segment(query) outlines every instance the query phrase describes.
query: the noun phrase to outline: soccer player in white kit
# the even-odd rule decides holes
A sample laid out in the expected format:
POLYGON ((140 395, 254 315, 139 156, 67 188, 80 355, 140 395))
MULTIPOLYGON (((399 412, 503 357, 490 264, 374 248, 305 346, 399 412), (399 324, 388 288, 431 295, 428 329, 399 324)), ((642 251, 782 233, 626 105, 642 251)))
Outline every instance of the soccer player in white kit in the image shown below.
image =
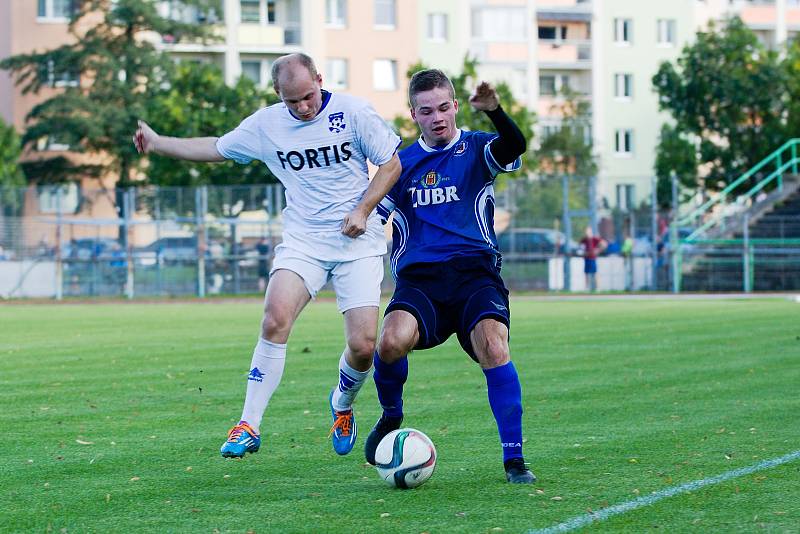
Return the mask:
POLYGON ((291 54, 277 59, 272 68, 273 86, 283 102, 261 109, 242 121, 237 128, 221 137, 179 138, 160 136, 141 120, 133 140, 140 153, 152 152, 185 160, 215 162, 231 159, 240 163, 262 160, 286 188, 286 207, 283 212, 283 241, 277 248, 266 293, 261 335, 253 354, 241 420, 229 432, 220 454, 225 457, 241 457, 259 450, 262 416, 282 377, 289 333, 300 312, 330 278, 336 292, 338 310, 344 314, 346 346, 339 360, 339 382, 329 396, 333 423, 331 434, 334 449, 339 455, 351 452, 358 433, 351 404, 369 374, 376 338, 379 300, 386 246, 382 226, 374 208, 396 181, 402 169, 396 151, 401 140, 367 102, 352 96, 328 93, 322 89, 322 79, 309 55, 291 54), (367 160, 379 167, 372 181, 368 180, 367 160))

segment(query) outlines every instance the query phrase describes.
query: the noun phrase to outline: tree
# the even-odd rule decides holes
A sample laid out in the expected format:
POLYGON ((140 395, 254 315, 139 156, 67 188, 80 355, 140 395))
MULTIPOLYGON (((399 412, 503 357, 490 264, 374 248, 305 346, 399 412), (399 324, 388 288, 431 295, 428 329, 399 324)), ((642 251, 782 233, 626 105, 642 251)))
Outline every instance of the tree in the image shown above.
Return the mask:
MULTIPOLYGON (((103 155, 87 163, 85 159, 58 155, 40 158, 26 167, 27 176, 38 181, 62 181, 86 176, 101 177, 110 175, 116 177, 118 186, 130 186, 138 157, 130 139, 138 118, 148 118, 149 107, 162 85, 169 82, 174 65, 167 55, 156 50, 154 44, 143 37, 149 32, 159 35, 169 35, 176 39, 207 38, 210 27, 161 17, 157 9, 158 0, 75 0, 76 10, 68 28, 75 41, 54 49, 9 57, 0 62, 0 68, 10 70, 25 93, 36 93, 60 79, 79 79, 81 83, 70 87, 34 107, 27 117, 29 125, 23 136, 23 145, 31 146, 45 138, 69 145, 71 152, 103 155)), ((208 13, 215 12, 220 2, 212 0, 182 0, 184 4, 208 13)))
POLYGON ((587 133, 591 127, 589 104, 586 100, 581 99, 575 92, 569 90, 562 93, 564 100, 553 106, 553 115, 562 117, 561 123, 553 132, 543 137, 536 152, 542 171, 548 174, 570 174, 583 177, 593 176, 597 171, 597 166, 593 153, 593 144, 590 137, 587 133))
POLYGON ((677 179, 682 188, 691 191, 696 190, 698 176, 697 169, 698 165, 695 145, 691 142, 675 127, 665 123, 661 128, 659 144, 656 149, 655 172, 657 179, 657 197, 661 208, 667 209, 671 206, 672 198, 672 173, 675 173, 677 179))
POLYGON ((0 117, 0 188, 13 188, 23 186, 25 182, 23 173, 19 164, 19 158, 21 154, 21 141, 13 126, 6 124, 0 117))
POLYGON ((677 140, 687 138, 699 140, 694 146, 699 164, 708 171, 705 182, 707 188, 720 190, 781 145, 786 139, 786 99, 787 69, 781 65, 777 52, 767 50, 739 18, 731 18, 720 31, 712 24, 707 32, 698 32, 695 43, 684 48, 676 63, 662 63, 652 81, 659 98, 659 109, 670 112, 675 121, 675 130, 662 137, 662 162, 681 160, 687 153, 686 143, 677 140), (667 155, 673 149, 677 149, 679 154, 667 155))
MULTIPOLYGON (((461 74, 455 74, 447 73, 453 84, 455 91, 455 98, 460 104, 457 123, 460 127, 471 130, 494 131, 494 127, 485 113, 473 110, 469 104, 469 97, 478 81, 477 70, 477 60, 465 56, 461 74)), ((515 100, 508 85, 503 81, 495 85, 501 105, 506 112, 518 126, 530 144, 533 137, 533 128, 536 118, 536 113, 529 111, 526 107, 515 100)), ((394 118, 393 123, 403 139, 403 147, 407 146, 414 142, 419 135, 418 129, 408 114, 394 118)), ((523 157, 521 170, 513 175, 526 175, 536 167, 534 154, 529 152, 527 157, 523 157)), ((406 74, 408 79, 417 71, 430 68, 421 63, 410 66, 406 74)))
MULTIPOLYGON (((179 66, 170 86, 157 93, 149 110, 153 128, 166 135, 181 137, 216 136, 233 129, 245 118, 260 108, 278 101, 278 97, 272 91, 259 90, 251 80, 243 76, 233 87, 226 86, 221 71, 214 65, 184 65, 179 66)), ((180 161, 151 154, 147 173, 149 183, 168 186, 229 185, 276 182, 275 178, 263 163, 256 162, 243 166, 230 161, 218 164, 213 164, 180 161)))

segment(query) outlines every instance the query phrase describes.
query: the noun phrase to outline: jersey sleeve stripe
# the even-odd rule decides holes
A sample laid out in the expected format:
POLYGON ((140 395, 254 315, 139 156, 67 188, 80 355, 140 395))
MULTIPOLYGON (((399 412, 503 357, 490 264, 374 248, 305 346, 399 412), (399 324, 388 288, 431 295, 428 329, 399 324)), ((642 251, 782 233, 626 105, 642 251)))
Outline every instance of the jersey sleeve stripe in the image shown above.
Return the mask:
POLYGON ((488 167, 494 176, 500 173, 507 172, 512 172, 520 169, 522 164, 521 157, 518 157, 517 159, 505 166, 501 166, 495 159, 490 149, 490 145, 496 138, 494 138, 484 146, 484 158, 488 167))
POLYGON ((408 222, 404 214, 399 209, 394 211, 395 215, 392 221, 392 225, 397 232, 397 238, 399 242, 395 244, 395 248, 392 253, 390 262, 391 270, 394 278, 397 279, 397 266, 400 258, 405 251, 408 240, 409 232, 408 222))
POLYGON ((489 228, 489 223, 486 217, 486 207, 489 202, 493 202, 493 186, 488 182, 477 197, 475 202, 474 209, 476 220, 483 238, 490 246, 494 247, 489 228))

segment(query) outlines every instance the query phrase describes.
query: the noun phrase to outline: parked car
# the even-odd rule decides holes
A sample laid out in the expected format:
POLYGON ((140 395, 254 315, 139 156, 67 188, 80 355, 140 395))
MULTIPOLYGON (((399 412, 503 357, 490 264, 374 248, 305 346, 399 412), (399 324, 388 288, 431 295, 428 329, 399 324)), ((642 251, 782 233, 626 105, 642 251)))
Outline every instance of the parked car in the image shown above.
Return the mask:
POLYGON ((101 257, 112 256, 111 252, 121 247, 118 241, 110 238, 81 238, 71 240, 62 247, 61 257, 67 260, 87 261, 101 257))
POLYGON ((140 263, 144 265, 152 264, 156 262, 163 263, 169 263, 193 261, 197 259, 197 239, 193 237, 166 237, 158 239, 148 245, 137 250, 135 254, 140 263))
POLYGON ((572 253, 578 249, 578 244, 573 240, 567 241, 563 233, 552 229, 542 228, 514 228, 505 231, 497 236, 499 249, 503 253, 527 253, 550 254, 558 253, 563 255, 567 250, 572 253))

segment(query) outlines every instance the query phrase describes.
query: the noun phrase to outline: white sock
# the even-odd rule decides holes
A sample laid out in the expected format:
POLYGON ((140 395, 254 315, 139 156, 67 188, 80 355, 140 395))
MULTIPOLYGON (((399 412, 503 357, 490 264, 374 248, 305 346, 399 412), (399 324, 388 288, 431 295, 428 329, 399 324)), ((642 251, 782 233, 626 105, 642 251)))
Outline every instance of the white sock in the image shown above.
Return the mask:
POLYGON ((354 369, 348 364, 344 352, 340 358, 339 367, 339 382, 333 393, 332 402, 335 411, 345 411, 351 409, 353 403, 357 394, 368 377, 371 369, 364 371, 358 371, 354 369))
POLYGON ((247 385, 246 396, 241 419, 247 422, 256 432, 260 432, 259 428, 265 410, 272 395, 279 385, 284 370, 286 351, 286 344, 277 344, 260 338, 254 350, 247 385))

